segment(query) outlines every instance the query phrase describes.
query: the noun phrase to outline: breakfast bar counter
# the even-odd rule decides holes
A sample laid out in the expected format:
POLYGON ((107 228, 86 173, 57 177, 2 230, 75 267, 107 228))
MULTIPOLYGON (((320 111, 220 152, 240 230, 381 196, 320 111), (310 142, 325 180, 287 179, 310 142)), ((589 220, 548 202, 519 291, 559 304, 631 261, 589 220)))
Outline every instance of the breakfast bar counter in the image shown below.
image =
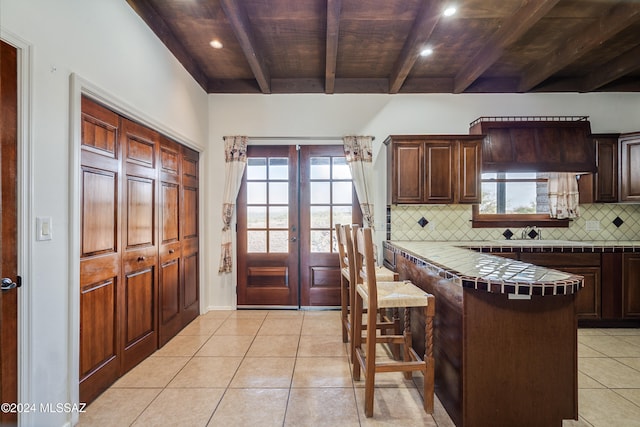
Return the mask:
MULTIPOLYGON (((495 256, 456 242, 393 241, 384 243, 384 264, 399 273, 400 279, 407 279, 435 296, 436 310, 434 325, 434 351, 436 375, 436 394, 457 426, 562 426, 562 419, 578 419, 577 374, 577 327, 575 299, 582 286, 581 276, 495 256)), ((423 340, 424 320, 418 311, 411 314, 414 347, 420 353, 423 340)))

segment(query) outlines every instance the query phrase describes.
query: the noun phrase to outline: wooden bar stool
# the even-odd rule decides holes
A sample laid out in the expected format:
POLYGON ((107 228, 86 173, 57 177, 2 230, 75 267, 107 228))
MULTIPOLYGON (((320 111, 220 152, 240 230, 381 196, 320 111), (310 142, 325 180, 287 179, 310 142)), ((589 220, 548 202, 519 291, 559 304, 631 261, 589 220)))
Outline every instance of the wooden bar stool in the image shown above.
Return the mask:
MULTIPOLYGON (((351 267, 354 263, 355 256, 353 250, 352 232, 350 225, 345 225, 335 224, 336 238, 340 260, 341 278, 341 302, 342 336, 343 342, 354 341, 351 337, 353 312, 351 305, 355 298, 355 288, 349 284, 356 282, 356 269, 351 267)), ((392 329, 395 331, 399 328, 399 320, 387 317, 386 313, 381 313, 381 319, 376 324, 379 329, 387 330, 392 329)), ((376 267, 375 270, 376 277, 381 281, 394 281, 398 280, 398 274, 384 267, 376 267)), ((356 360, 352 356, 352 362, 356 360)))
POLYGON ((403 371, 405 378, 410 379, 413 371, 421 371, 424 376, 424 410, 428 413, 433 413, 434 404, 433 320, 435 312, 435 297, 420 289, 409 281, 397 282, 384 282, 376 280, 375 269, 375 262, 371 229, 356 229, 354 237, 354 249, 356 256, 354 268, 358 270, 355 283, 356 295, 354 303, 353 337, 356 360, 353 367, 353 380, 360 380, 360 370, 364 370, 365 380, 365 417, 373 417, 375 376, 378 373, 403 371), (376 314, 379 308, 405 308, 404 319, 404 330, 402 335, 377 335, 375 328, 366 328, 366 339, 362 338, 363 307, 367 309, 367 324, 376 323, 376 314), (423 307, 425 318, 425 354, 423 358, 417 355, 411 344, 410 307, 423 307), (376 360, 376 343, 402 343, 404 349, 403 360, 376 360))

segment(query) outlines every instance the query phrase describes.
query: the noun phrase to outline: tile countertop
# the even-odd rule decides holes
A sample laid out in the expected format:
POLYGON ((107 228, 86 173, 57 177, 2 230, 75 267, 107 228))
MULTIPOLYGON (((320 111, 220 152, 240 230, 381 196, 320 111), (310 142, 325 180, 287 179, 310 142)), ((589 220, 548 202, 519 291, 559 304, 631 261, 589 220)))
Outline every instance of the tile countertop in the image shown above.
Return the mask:
POLYGON ((616 241, 579 241, 557 240, 525 240, 509 240, 475 241, 447 242, 455 246, 467 248, 482 252, 543 252, 566 253, 591 253, 614 252, 640 252, 640 241, 624 241, 620 240, 616 241))
MULTIPOLYGON (((583 278, 580 276, 484 253, 484 248, 491 248, 493 252, 507 252, 506 248, 519 247, 515 250, 527 248, 550 248, 595 247, 595 244, 577 242, 533 240, 527 241, 453 242, 449 241, 393 241, 383 242, 386 248, 416 264, 429 268, 441 276, 452 280, 464 287, 488 292, 529 297, 533 295, 563 295, 575 293, 583 286, 583 278)), ((640 243, 626 242, 623 248, 629 247, 640 250, 640 243)), ((616 242, 612 247, 619 247, 621 242, 616 242)))

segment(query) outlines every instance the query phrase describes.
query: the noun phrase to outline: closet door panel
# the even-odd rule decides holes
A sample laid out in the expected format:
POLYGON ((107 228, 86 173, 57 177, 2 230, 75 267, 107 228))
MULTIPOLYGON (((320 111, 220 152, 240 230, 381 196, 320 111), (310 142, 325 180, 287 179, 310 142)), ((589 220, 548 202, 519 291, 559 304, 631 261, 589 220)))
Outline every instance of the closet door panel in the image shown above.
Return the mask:
POLYGON ((180 308, 179 296, 180 292, 180 259, 174 259, 162 264, 160 272, 162 285, 161 290, 160 310, 161 332, 163 325, 169 325, 171 321, 177 318, 180 308))
POLYGON ((126 319, 125 349, 129 348, 150 335, 154 333, 154 321, 153 304, 148 304, 148 301, 153 298, 154 286, 154 267, 150 266, 139 271, 128 273, 125 278, 126 319))
POLYGON ((182 305, 182 321, 183 327, 199 315, 199 219, 198 214, 199 202, 198 195, 199 191, 198 186, 199 175, 198 164, 198 153, 182 146, 182 175, 181 179, 182 187, 182 202, 181 231, 183 274, 182 305))
POLYGON ((120 219, 120 169, 119 116, 87 98, 83 98, 81 121, 80 220, 80 328, 79 359, 80 401, 90 402, 113 383, 119 375, 121 354, 119 329, 120 319, 117 306, 121 282, 120 219))
POLYGON ((156 203, 158 196, 157 160, 159 143, 159 134, 152 130, 129 120, 121 118, 120 144, 123 148, 123 196, 122 239, 124 244, 122 257, 124 289, 119 302, 124 330, 121 339, 123 358, 121 365, 121 375, 126 372, 156 350, 158 345, 157 323, 158 309, 157 305, 158 297, 158 209, 156 203))
POLYGON ((181 168, 179 144, 161 136, 160 157, 160 222, 159 249, 160 265, 159 288, 159 346, 163 345, 179 332, 182 327, 181 309, 182 267, 181 255, 182 249, 180 238, 180 172, 181 168))
POLYGON ((145 247, 154 246, 154 222, 155 211, 154 200, 155 184, 154 180, 136 177, 127 176, 127 194, 126 215, 127 219, 126 226, 126 249, 129 250, 138 247, 145 247))

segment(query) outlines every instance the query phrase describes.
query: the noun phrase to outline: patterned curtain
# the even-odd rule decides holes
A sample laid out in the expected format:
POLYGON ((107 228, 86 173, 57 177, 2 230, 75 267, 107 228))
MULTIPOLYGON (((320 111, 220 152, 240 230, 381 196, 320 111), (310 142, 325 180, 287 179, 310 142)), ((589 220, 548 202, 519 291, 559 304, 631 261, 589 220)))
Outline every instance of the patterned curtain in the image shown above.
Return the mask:
POLYGON ((374 228, 373 185, 372 136, 347 136, 343 138, 346 161, 350 168, 353 181, 363 215, 363 226, 374 228))
POLYGON ((575 173, 549 173, 548 178, 549 209, 551 218, 563 219, 579 217, 579 196, 577 179, 575 173))
POLYGON ((233 268, 233 258, 232 241, 231 222, 235 207, 236 199, 239 191, 247 160, 247 136, 224 136, 225 154, 225 182, 222 215, 223 222, 221 252, 219 273, 231 273, 233 268))

